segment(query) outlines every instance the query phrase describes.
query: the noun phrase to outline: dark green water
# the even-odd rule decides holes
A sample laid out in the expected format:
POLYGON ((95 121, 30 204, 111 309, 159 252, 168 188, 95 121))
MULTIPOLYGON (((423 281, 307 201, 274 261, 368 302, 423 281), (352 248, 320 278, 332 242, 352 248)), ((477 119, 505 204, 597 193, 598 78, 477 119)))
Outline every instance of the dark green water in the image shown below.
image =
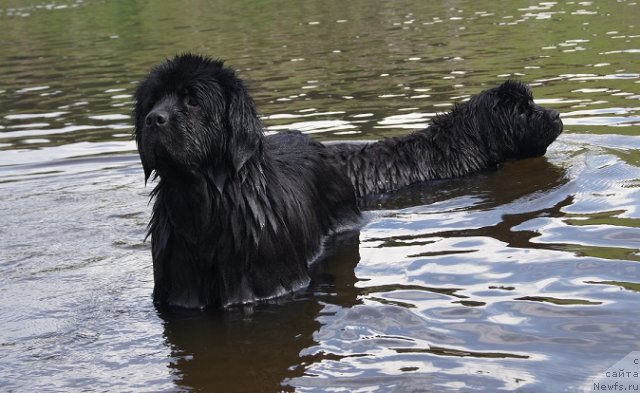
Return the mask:
POLYGON ((589 388, 610 366, 640 346, 640 4, 632 1, 543 2, 445 1, 69 1, 43 2, 4 0, 0 10, 0 391, 41 391, 366 392, 578 392, 589 388), (131 134, 132 91, 151 66, 186 50, 223 58, 248 81, 269 130, 300 129, 324 141, 399 135, 425 126, 434 114, 508 78, 519 78, 532 85, 537 102, 561 111, 566 130, 544 158, 509 163, 499 171, 456 180, 429 183, 380 200, 367 215, 368 223, 359 231, 328 242, 324 261, 314 266, 314 281, 308 290, 279 301, 241 310, 177 317, 158 315, 151 302, 152 272, 149 245, 143 241, 151 209, 131 134))

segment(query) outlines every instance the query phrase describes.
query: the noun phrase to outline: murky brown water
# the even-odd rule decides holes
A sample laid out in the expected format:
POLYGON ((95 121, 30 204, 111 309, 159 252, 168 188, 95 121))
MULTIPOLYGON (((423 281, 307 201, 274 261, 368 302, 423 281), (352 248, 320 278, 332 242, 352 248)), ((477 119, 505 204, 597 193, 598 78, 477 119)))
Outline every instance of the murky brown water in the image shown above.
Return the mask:
POLYGON ((515 391, 528 392, 577 392, 630 352, 640 350, 640 73, 640 5, 636 2, 346 1, 58 1, 54 3, 11 0, 0 3, 0 340, 0 391, 50 391, 373 392, 515 391), (566 130, 544 158, 509 163, 500 171, 422 185, 372 202, 366 226, 329 241, 325 258, 315 266, 311 288, 279 301, 241 310, 169 317, 158 314, 151 303, 152 274, 149 244, 143 241, 151 207, 131 136, 131 99, 137 81, 158 61, 183 51, 195 51, 226 59, 250 84, 270 131, 298 128, 322 140, 375 139, 423 127, 435 113, 511 76, 532 84, 537 102, 561 110, 566 130))

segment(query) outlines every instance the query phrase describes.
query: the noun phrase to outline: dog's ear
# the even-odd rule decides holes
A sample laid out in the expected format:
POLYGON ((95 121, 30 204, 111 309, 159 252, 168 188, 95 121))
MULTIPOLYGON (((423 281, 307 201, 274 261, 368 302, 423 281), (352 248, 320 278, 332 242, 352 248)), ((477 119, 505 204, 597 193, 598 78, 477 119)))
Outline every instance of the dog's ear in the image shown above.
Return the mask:
POLYGON ((231 164, 237 173, 247 161, 254 155, 258 153, 262 138, 262 127, 255 104, 240 80, 237 80, 232 92, 228 109, 228 117, 231 133, 229 144, 229 151, 231 155, 231 164))

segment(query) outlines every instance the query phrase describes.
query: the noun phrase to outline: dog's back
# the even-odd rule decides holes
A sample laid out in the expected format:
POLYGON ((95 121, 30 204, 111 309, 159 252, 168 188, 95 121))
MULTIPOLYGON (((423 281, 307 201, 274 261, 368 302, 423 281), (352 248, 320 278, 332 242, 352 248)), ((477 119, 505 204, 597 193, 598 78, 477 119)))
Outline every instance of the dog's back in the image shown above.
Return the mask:
POLYGON ((321 223, 322 231, 326 233, 329 229, 337 227, 344 223, 353 222, 358 215, 354 190, 347 175, 337 166, 324 145, 299 132, 287 132, 266 136, 265 141, 265 153, 270 157, 273 168, 272 178, 267 177, 268 187, 275 187, 271 191, 280 193, 279 197, 289 201, 282 204, 293 206, 300 206, 301 210, 291 220, 302 215, 315 215, 314 219, 321 223), (307 211, 310 205, 313 211, 307 211))

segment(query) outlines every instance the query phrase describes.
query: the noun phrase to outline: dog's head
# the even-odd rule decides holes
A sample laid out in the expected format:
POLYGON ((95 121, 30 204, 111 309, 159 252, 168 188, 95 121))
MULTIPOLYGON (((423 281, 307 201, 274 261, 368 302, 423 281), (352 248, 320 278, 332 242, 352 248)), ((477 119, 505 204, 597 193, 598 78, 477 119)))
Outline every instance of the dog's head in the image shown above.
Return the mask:
POLYGON ((534 103, 532 93, 528 86, 518 81, 509 80, 497 87, 488 90, 473 98, 469 102, 469 108, 475 112, 480 121, 479 127, 491 129, 488 142, 490 153, 505 159, 515 159, 541 156, 545 154, 548 146, 561 134, 563 126, 559 113, 552 109, 542 107, 534 103))
POLYGON ((206 168, 220 172, 239 171, 246 161, 257 152, 261 143, 262 129, 255 106, 244 85, 232 70, 223 67, 223 62, 195 55, 187 54, 177 56, 156 67, 139 86, 135 95, 136 104, 134 109, 136 141, 147 181, 153 170, 161 177, 194 173, 206 168))

